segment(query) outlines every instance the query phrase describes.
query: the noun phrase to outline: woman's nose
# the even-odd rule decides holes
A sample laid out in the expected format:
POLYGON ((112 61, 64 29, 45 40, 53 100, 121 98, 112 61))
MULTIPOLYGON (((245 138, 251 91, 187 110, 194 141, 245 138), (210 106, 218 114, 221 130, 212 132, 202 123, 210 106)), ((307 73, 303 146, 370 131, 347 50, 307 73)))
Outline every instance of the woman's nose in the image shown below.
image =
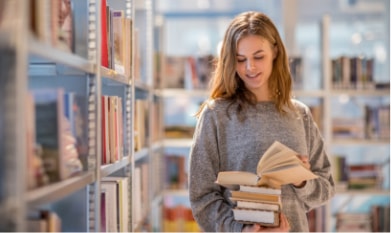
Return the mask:
POLYGON ((252 60, 248 60, 246 65, 246 69, 250 71, 254 69, 255 67, 254 62, 252 60))

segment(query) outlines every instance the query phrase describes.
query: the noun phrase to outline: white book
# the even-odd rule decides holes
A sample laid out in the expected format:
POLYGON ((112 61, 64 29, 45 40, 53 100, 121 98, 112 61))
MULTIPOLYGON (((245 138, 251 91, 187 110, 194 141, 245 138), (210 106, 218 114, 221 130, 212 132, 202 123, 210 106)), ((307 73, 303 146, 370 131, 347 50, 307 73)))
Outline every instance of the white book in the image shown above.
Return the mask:
POLYGON ((254 223, 258 223, 262 225, 273 225, 271 226, 279 225, 279 220, 278 213, 273 211, 252 210, 246 209, 242 209, 234 208, 233 211, 235 220, 245 222, 254 223))
POLYGON ((134 181, 133 179, 134 185, 133 202, 134 214, 133 219, 133 223, 138 224, 139 224, 142 219, 143 213, 142 206, 142 202, 141 183, 142 183, 141 178, 141 168, 139 167, 135 167, 134 172, 134 181))
POLYGON ((117 202, 117 186, 115 182, 106 181, 102 181, 101 184, 101 188, 103 192, 103 189, 106 193, 106 202, 108 202, 108 207, 109 207, 107 211, 108 224, 106 228, 108 232, 118 232, 118 216, 117 211, 118 207, 117 202))
POLYGON ((121 232, 128 232, 129 220, 129 177, 104 177, 102 182, 111 182, 117 184, 117 196, 118 200, 117 202, 119 206, 117 208, 117 212, 118 216, 119 224, 118 223, 120 233, 121 232))
POLYGON ((239 200, 235 203, 237 203, 237 208, 244 209, 253 209, 264 210, 275 211, 279 211, 280 209, 280 205, 278 204, 265 203, 257 202, 243 201, 239 200))

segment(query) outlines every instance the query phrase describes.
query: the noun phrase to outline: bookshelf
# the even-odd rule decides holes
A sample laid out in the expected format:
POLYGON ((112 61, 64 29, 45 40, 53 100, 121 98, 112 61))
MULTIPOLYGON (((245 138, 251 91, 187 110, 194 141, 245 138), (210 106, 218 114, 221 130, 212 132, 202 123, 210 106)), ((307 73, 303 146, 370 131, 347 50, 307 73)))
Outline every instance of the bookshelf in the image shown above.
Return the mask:
POLYGON ((162 96, 164 108, 164 129, 163 152, 165 172, 164 173, 164 191, 162 194, 162 210, 160 231, 178 231, 182 232, 201 231, 191 214, 191 212, 188 189, 189 154, 192 143, 192 138, 196 120, 194 115, 198 109, 199 105, 207 98, 208 92, 203 88, 192 88, 189 73, 183 73, 176 83, 181 83, 184 85, 171 86, 166 80, 173 78, 170 69, 174 70, 179 69, 178 64, 171 64, 167 67, 168 62, 182 60, 178 63, 186 66, 187 61, 195 60, 198 58, 190 56, 188 57, 165 57, 165 64, 164 75, 162 81, 162 89, 159 94, 162 96))
MULTIPOLYGON (((0 2, 0 68, 4 71, 0 76, 1 83, 0 118, 1 151, 0 194, 0 231, 23 231, 35 229, 39 231, 52 231, 97 232, 106 230, 117 231, 140 231, 146 227, 150 199, 145 199, 141 208, 147 210, 140 215, 136 210, 137 193, 141 188, 135 185, 142 183, 138 168, 143 165, 145 177, 149 177, 148 163, 153 160, 152 151, 159 151, 160 145, 147 142, 142 148, 134 149, 137 124, 135 120, 135 99, 147 100, 146 110, 152 107, 147 103, 154 101, 152 79, 153 66, 152 57, 152 2, 147 0, 81 0, 62 1, 6 0, 0 2), (142 62, 137 61, 136 52, 141 50, 145 56, 142 62), (110 214, 115 212, 119 217, 119 222, 114 222, 110 214), (109 202, 115 195, 121 206, 109 202), (135 70, 142 70, 139 76, 135 78, 135 70), (51 160, 43 160, 46 155, 52 155, 51 160), (114 37, 118 31, 122 33, 120 37, 114 37), (48 171, 58 174, 53 178, 48 171), (45 136, 49 128, 51 133, 49 137, 45 136), (142 41, 147 43, 135 43, 136 34, 138 42, 142 41), (47 99, 56 97, 52 102, 47 99), (43 107, 49 111, 43 113, 43 107)), ((143 191, 148 192, 149 186, 144 184, 143 191)), ((144 130, 148 130, 148 118, 144 130)))
MULTIPOLYGON (((389 206, 389 178, 389 157, 390 153, 389 148, 389 120, 381 121, 372 119, 379 126, 369 134, 367 131, 371 121, 365 120, 368 115, 366 109, 374 106, 376 112, 383 107, 385 118, 389 118, 389 82, 382 84, 383 88, 375 87, 377 76, 367 87, 365 82, 352 77, 354 72, 350 71, 348 84, 344 87, 335 81, 345 75, 340 74, 339 78, 335 77, 336 70, 335 61, 345 56, 343 51, 341 52, 339 47, 334 47, 332 36, 336 35, 331 16, 324 15, 320 23, 320 44, 321 78, 318 89, 312 90, 305 86, 293 91, 295 96, 311 107, 313 105, 320 109, 320 113, 312 111, 313 116, 322 132, 329 157, 332 164, 333 174, 336 184, 336 196, 326 205, 310 213, 310 217, 315 224, 310 224, 310 231, 326 231, 330 232, 347 230, 337 226, 342 226, 338 219, 345 215, 352 214, 371 214, 371 206, 389 206), (349 188, 348 181, 339 179, 342 173, 336 168, 341 166, 340 157, 344 158, 345 169, 348 170, 354 165, 382 164, 381 171, 376 173, 385 179, 376 181, 376 187, 359 188, 349 188), (387 132, 381 137, 381 128, 387 132)), ((350 60, 356 60, 360 58, 363 65, 366 60, 361 58, 361 53, 349 55, 350 60)), ((375 75, 382 75, 384 80, 389 74, 380 72, 375 75)), ((358 231, 359 229, 350 228, 350 231, 358 231)), ((352 170, 349 176, 354 176, 352 170)), ((365 73, 364 68, 359 72, 365 73)), ((373 175, 376 171, 370 171, 373 175)))
MULTIPOLYGON (((325 138, 328 144, 328 152, 332 163, 336 186, 336 194, 328 206, 327 215, 328 220, 326 231, 356 231, 360 230, 375 231, 381 231, 378 225, 370 225, 382 217, 373 213, 372 209, 387 206, 389 215, 389 173, 390 144, 389 123, 390 114, 389 105, 389 73, 378 73, 368 70, 373 68, 366 65, 372 58, 362 58, 360 54, 348 56, 350 60, 350 79, 345 87, 341 87, 341 81, 337 79, 346 77, 346 75, 334 76, 339 68, 335 63, 342 59, 347 59, 344 54, 336 56, 332 48, 331 36, 333 23, 331 17, 325 15, 322 21, 322 47, 323 75, 326 81, 324 85, 326 91, 325 102, 325 138), (360 214, 369 218, 371 223, 358 225, 346 227, 343 221, 351 215, 355 218, 360 218, 360 214), (355 181, 355 174, 365 177, 364 172, 372 174, 375 178, 366 178, 371 180, 371 184, 367 184, 363 181, 355 181), (386 77, 386 83, 380 88, 375 86, 379 77, 370 77, 382 75, 386 77), (354 127, 341 124, 339 117, 342 117, 354 123, 354 127), (361 75, 362 79, 354 78, 353 70, 357 70, 358 74, 367 72, 369 75, 361 75), (362 67, 351 68, 353 63, 359 59, 362 67), (347 170, 348 174, 342 174, 338 170, 342 165, 347 170), (346 127, 348 133, 340 133, 340 127, 346 127), (377 114, 371 115, 367 109, 372 109, 377 114), (362 170, 370 167, 381 170, 362 170), (383 120, 380 116, 384 115, 383 120), (343 161, 341 166, 341 157, 343 161)), ((375 59, 374 63, 379 62, 375 59)))

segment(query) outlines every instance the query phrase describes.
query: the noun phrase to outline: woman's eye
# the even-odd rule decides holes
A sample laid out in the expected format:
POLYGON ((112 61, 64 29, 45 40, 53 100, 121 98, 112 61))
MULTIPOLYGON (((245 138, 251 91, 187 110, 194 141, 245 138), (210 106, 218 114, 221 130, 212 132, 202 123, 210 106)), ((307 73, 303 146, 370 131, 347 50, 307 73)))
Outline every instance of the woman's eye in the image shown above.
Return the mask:
POLYGON ((245 62, 245 59, 238 59, 237 62, 240 63, 245 62))
POLYGON ((264 58, 263 56, 259 57, 255 57, 256 60, 260 60, 264 58))

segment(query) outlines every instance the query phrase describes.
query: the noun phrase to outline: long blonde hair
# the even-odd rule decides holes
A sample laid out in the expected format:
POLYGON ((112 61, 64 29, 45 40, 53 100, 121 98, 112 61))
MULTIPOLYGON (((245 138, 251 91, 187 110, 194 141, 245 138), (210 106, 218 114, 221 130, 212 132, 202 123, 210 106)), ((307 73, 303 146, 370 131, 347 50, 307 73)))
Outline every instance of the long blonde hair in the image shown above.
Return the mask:
POLYGON ((268 41, 273 46, 277 49, 277 54, 273 62, 272 72, 267 85, 272 92, 272 99, 279 112, 284 113, 284 106, 294 108, 290 101, 291 95, 291 87, 292 83, 289 68, 288 57, 283 43, 276 27, 269 17, 262 13, 258 12, 248 11, 240 14, 233 19, 226 31, 219 56, 215 61, 215 70, 210 85, 211 90, 209 99, 202 104, 199 111, 195 116, 199 116, 203 107, 211 100, 220 99, 229 100, 231 103, 238 102, 238 114, 244 108, 250 105, 255 105, 257 101, 255 95, 245 87, 244 82, 241 80, 236 72, 236 54, 238 41, 242 38, 249 35, 255 35, 260 36, 268 41))

